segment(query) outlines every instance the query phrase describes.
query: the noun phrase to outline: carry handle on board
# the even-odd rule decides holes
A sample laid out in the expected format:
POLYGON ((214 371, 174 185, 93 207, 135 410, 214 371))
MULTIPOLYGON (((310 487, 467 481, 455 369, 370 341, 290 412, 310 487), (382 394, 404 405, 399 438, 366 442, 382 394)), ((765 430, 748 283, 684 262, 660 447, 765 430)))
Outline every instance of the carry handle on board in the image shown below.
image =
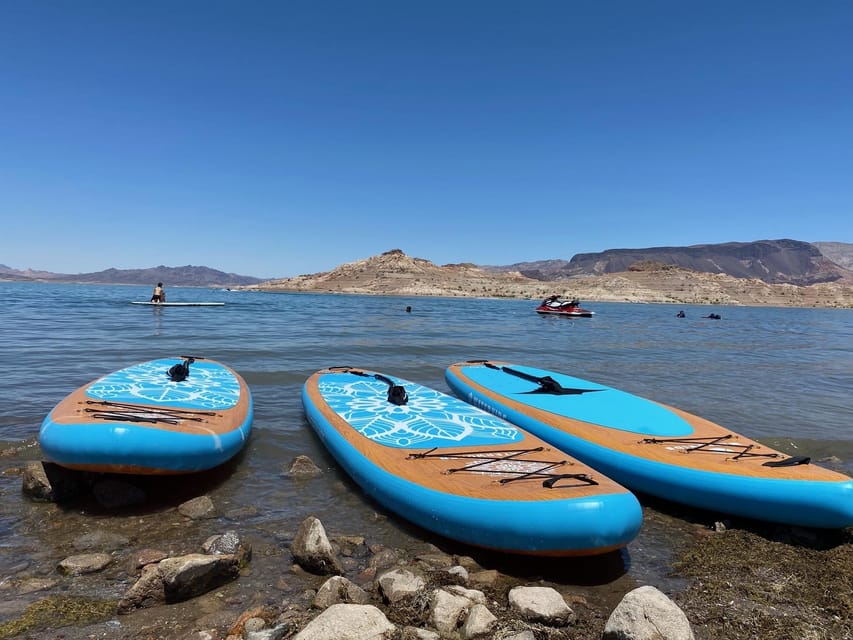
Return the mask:
POLYGON ((365 377, 372 377, 388 385, 388 390, 387 399, 389 403, 399 406, 407 404, 408 400, 408 395, 405 389, 402 385, 398 385, 391 379, 379 373, 369 373, 346 366, 341 366, 337 367, 331 367, 330 370, 341 370, 345 372, 365 377))

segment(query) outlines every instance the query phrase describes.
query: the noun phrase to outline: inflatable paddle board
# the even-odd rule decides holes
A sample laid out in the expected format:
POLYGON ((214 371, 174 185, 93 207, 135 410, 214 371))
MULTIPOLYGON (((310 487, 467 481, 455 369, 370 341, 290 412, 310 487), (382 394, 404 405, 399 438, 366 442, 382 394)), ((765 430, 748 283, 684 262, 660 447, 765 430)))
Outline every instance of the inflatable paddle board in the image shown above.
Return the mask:
POLYGON ((853 525, 853 478, 813 464, 806 457, 791 457, 692 414, 590 381, 532 367, 506 363, 477 361, 454 364, 446 370, 446 382, 460 398, 503 417, 592 466, 631 489, 692 506, 772 522, 824 528, 842 528, 853 525))
POLYGON ((514 553, 551 556, 594 555, 624 547, 638 534, 643 512, 635 496, 620 485, 520 429, 454 397, 415 383, 370 371, 347 367, 336 367, 314 373, 304 384, 302 398, 308 421, 336 460, 368 495, 393 512, 427 530, 464 543, 514 553))
POLYGON ((253 414, 252 396, 244 380, 226 365, 199 357, 182 356, 154 360, 124 368, 81 387, 62 400, 45 418, 39 433, 39 444, 48 460, 64 467, 87 471, 138 474, 178 474, 196 472, 213 468, 229 460, 241 450, 249 436, 253 414))
POLYGON ((146 305, 160 307, 173 307, 206 306, 224 306, 225 302, 161 302, 139 301, 131 301, 131 304, 140 305, 146 305))

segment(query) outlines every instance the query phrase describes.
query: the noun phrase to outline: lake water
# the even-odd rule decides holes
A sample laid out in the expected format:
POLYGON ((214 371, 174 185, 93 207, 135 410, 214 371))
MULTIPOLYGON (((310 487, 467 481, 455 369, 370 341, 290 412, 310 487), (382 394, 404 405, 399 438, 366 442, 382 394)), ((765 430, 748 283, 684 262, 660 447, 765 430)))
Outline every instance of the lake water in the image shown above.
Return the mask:
MULTIPOLYGON (((556 370, 609 385, 695 413, 788 453, 841 459, 834 465, 853 476, 853 310, 681 306, 584 302, 597 313, 589 320, 539 316, 533 311, 537 301, 265 293, 167 287, 169 301, 222 301, 223 307, 152 308, 128 303, 149 298, 151 287, 0 283, 3 304, 0 308, 0 448, 32 442, 44 417, 56 403, 78 386, 127 365, 159 357, 183 354, 199 355, 225 362, 243 376, 254 394, 255 416, 251 440, 228 478, 216 490, 216 500, 233 505, 254 505, 257 511, 241 525, 262 531, 272 523, 296 526, 306 515, 315 514, 333 531, 365 532, 394 544, 423 534, 392 517, 376 520, 377 507, 349 483, 315 437, 303 414, 300 392, 305 379, 318 369, 335 365, 359 366, 399 376, 449 393, 442 373, 454 361, 491 358, 556 370), (306 489, 282 480, 282 470, 299 454, 306 454, 328 471, 306 489), (721 313, 721 321, 701 318, 710 312, 721 313), (686 319, 674 316, 683 307, 686 319)), ((18 537, 21 514, 29 508, 20 493, 20 477, 0 478, 0 545, 6 552, 0 571, 33 551, 18 537)), ((634 558, 629 571, 647 575, 666 572, 659 565, 669 532, 652 522, 629 548, 634 558)), ((20 465, 23 458, 40 459, 35 446, 0 465, 20 465)))

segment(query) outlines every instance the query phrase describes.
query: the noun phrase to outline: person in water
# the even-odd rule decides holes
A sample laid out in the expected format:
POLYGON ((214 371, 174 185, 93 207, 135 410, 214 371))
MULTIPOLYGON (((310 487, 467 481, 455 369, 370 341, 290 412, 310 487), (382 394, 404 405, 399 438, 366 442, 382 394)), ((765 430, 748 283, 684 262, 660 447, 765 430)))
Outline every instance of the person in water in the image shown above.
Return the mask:
POLYGON ((686 316, 685 312, 682 310, 681 310, 677 313, 676 317, 681 318, 685 318, 686 316))
POLYGON ((154 289, 151 297, 150 302, 154 302, 161 303, 166 301, 166 297, 163 288, 163 282, 158 282, 154 289))

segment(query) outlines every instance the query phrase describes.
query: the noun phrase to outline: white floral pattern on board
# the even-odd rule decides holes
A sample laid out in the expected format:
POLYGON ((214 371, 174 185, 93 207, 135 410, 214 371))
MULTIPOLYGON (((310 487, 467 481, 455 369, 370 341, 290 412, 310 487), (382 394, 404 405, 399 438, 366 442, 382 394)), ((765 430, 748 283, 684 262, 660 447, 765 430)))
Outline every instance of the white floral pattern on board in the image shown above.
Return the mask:
POLYGON ((394 381, 405 386, 408 396, 407 404, 399 406, 389 403, 387 399, 388 386, 381 381, 345 373, 324 375, 319 382, 320 393, 332 409, 362 435, 386 446, 402 448, 413 448, 507 444, 523 439, 523 434, 512 425, 484 411, 446 394, 408 381, 394 381))
POLYGON ((222 410, 236 405, 240 396, 240 386, 236 377, 225 367, 212 362, 195 361, 190 366, 190 374, 183 382, 172 382, 167 372, 170 367, 183 361, 177 358, 151 361, 120 370, 95 381, 86 391, 87 395, 95 399, 137 404, 156 405, 201 409, 222 410))

